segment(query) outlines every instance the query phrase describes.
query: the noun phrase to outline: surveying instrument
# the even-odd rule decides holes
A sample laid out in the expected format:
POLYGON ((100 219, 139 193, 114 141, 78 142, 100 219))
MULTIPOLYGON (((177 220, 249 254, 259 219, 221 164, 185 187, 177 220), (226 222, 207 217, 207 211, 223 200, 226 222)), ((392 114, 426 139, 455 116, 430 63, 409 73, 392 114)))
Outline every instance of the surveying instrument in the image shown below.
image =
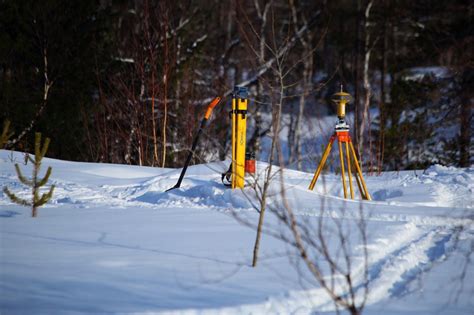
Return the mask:
POLYGON ((366 200, 371 200, 371 197, 367 189, 352 141, 349 132, 349 126, 345 120, 345 107, 352 99, 350 93, 343 92, 343 88, 341 84, 341 91, 332 95, 336 97, 331 100, 337 104, 337 113, 338 121, 336 124, 334 133, 331 137, 309 187, 310 190, 313 190, 316 183, 329 155, 333 144, 336 139, 338 140, 339 154, 341 169, 341 178, 343 186, 344 198, 347 198, 347 192, 345 170, 343 144, 345 147, 345 152, 347 163, 348 182, 349 182, 351 200, 354 199, 354 190, 352 182, 352 165, 356 167, 356 172, 354 173, 361 197, 366 200), (351 155, 354 159, 352 164, 351 155))
POLYGON ((244 87, 235 87, 232 99, 232 109, 231 113, 232 121, 232 170, 231 185, 232 189, 239 188, 244 188, 245 182, 245 166, 246 144, 247 104, 248 90, 244 87))
POLYGON ((245 172, 255 172, 255 157, 247 159, 246 144, 247 111, 248 101, 248 91, 246 87, 235 86, 232 96, 232 109, 229 113, 232 121, 232 160, 228 170, 225 173, 221 174, 222 183, 226 186, 230 187, 233 189, 244 188, 245 184, 245 172))

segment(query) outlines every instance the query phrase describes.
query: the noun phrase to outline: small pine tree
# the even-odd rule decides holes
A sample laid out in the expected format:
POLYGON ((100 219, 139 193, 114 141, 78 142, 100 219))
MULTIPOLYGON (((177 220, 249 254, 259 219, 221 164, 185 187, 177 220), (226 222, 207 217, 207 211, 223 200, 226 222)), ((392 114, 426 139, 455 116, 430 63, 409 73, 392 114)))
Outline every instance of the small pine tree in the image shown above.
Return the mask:
POLYGON ((29 180, 23 176, 18 164, 15 164, 17 175, 21 183, 32 188, 32 199, 31 201, 20 198, 10 192, 8 188, 4 187, 5 194, 14 202, 21 205, 32 207, 32 217, 37 217, 37 208, 48 202, 52 196, 55 186, 52 185, 48 193, 44 193, 41 197, 39 196, 40 188, 46 184, 51 174, 52 168, 48 167, 46 174, 42 179, 38 179, 42 159, 45 155, 51 139, 46 138, 43 146, 41 149, 41 133, 35 133, 35 157, 34 161, 29 155, 28 159, 33 165, 33 176, 32 180, 29 180))
POLYGON ((1 135, 0 136, 0 148, 6 148, 6 146, 10 137, 14 134, 13 133, 9 133, 10 122, 9 120, 5 120, 3 126, 3 130, 1 135))

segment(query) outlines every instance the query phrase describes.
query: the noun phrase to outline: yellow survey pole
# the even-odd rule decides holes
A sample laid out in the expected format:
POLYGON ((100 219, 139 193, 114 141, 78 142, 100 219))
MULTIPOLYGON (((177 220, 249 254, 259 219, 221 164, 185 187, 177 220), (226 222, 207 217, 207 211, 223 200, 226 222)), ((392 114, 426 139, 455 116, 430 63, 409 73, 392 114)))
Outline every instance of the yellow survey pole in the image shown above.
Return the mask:
POLYGON ((245 182, 245 165, 246 143, 246 126, 248 102, 247 97, 247 89, 244 87, 235 87, 232 100, 232 175, 232 189, 239 188, 244 188, 245 182))

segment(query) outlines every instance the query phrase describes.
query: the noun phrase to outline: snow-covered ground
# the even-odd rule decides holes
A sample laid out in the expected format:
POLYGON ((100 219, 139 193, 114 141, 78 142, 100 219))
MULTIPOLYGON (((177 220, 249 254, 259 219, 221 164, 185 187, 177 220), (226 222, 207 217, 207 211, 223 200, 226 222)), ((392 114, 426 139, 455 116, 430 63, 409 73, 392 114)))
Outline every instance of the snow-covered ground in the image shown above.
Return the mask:
MULTIPOLYGON (((181 188, 168 192, 163 192, 175 184, 181 170, 103 164, 81 163, 44 159, 43 165, 54 167, 50 182, 56 185, 53 200, 39 210, 39 218, 30 218, 30 209, 12 204, 4 193, 0 191, 0 314, 7 314, 153 314, 157 313, 188 314, 292 314, 335 313, 334 305, 324 291, 316 285, 288 245, 268 235, 263 236, 259 265, 255 268, 250 267, 256 232, 239 223, 234 215, 256 224, 259 215, 251 206, 252 188, 232 192, 220 183, 220 172, 227 168, 228 164, 219 162, 190 167, 181 188)), ((322 215, 356 223, 360 208, 367 217, 370 293, 364 314, 474 314, 474 264, 470 261, 474 242, 473 211, 474 168, 462 169, 434 166, 425 171, 390 173, 365 178, 374 202, 347 201, 341 198, 340 177, 334 174, 325 175, 314 191, 306 190, 313 174, 288 170, 284 172, 287 200, 298 217, 308 221, 319 220, 322 215)), ((17 180, 12 160, 19 162, 25 174, 29 174, 29 166, 21 165, 23 154, 0 151, 0 186, 6 186, 21 196, 28 196, 28 191, 17 180)), ((354 269, 359 268, 363 252, 354 240, 354 269)), ((275 228, 279 226, 274 216, 268 213, 265 226, 275 228)), ((258 163, 259 171, 265 167, 265 163, 258 163)), ((269 202, 279 202, 277 196, 269 202)))

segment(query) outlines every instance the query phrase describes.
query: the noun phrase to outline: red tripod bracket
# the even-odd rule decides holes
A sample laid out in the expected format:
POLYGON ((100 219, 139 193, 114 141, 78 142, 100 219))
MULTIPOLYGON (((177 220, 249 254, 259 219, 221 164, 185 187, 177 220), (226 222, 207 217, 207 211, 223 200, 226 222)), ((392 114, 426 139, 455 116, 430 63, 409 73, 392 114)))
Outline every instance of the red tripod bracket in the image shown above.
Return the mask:
POLYGON ((335 141, 332 139, 337 137, 338 141, 343 143, 346 142, 351 142, 351 138, 348 130, 343 130, 345 131, 336 131, 335 136, 334 134, 331 138, 332 141, 335 141))

